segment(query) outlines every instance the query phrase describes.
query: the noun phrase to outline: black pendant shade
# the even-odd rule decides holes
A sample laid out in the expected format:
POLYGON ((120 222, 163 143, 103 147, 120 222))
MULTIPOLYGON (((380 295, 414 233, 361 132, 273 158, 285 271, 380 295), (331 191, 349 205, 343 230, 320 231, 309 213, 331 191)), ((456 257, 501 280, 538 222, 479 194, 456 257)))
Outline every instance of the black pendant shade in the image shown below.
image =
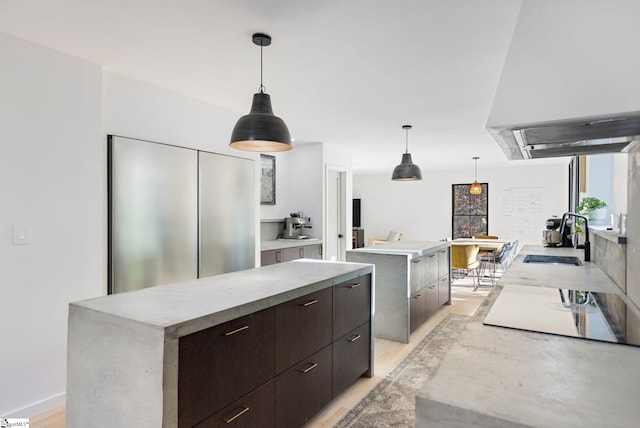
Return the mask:
POLYGON ((395 167, 392 174, 392 180, 397 181, 413 181, 422 180, 422 177, 420 168, 412 162, 411 153, 404 153, 402 156, 402 160, 400 164, 395 167))
POLYGON ((392 181, 417 181, 422 180, 421 170, 417 165, 412 162, 411 154, 408 151, 408 130, 411 129, 411 125, 403 125, 403 127, 406 131, 406 152, 402 155, 402 159, 401 163, 394 168, 392 175, 392 181))
POLYGON ((292 148, 289 130, 283 120, 273 114, 270 97, 265 91, 262 81, 262 47, 271 45, 271 36, 261 33, 257 33, 252 36, 253 43, 261 47, 260 89, 258 93, 254 94, 250 113, 240 118, 234 127, 229 145, 234 149, 258 152, 271 152, 286 151, 292 148))
POLYGON ((278 151, 286 151, 291 149, 291 138, 287 127, 283 120, 273 114, 270 97, 267 93, 260 92, 253 95, 253 101, 250 113, 240 118, 234 127, 231 138, 230 146, 236 149, 247 151, 265 152, 278 151))

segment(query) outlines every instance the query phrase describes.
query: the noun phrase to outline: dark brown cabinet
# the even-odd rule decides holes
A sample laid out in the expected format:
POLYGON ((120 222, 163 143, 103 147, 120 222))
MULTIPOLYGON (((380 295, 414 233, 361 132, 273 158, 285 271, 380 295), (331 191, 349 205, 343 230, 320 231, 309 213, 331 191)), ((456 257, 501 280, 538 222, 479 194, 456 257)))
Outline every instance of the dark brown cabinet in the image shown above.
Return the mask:
POLYGON ((321 243, 316 245, 308 245, 300 246, 278 249, 261 251, 261 266, 265 266, 273 264, 285 262, 302 258, 317 259, 322 259, 322 247, 321 243))
POLYGON ((335 397, 350 386, 359 378, 369 371, 371 364, 369 360, 370 339, 371 335, 370 328, 370 322, 366 322, 360 326, 340 338, 333 343, 333 396, 335 397))
POLYGON ((244 427, 295 427, 303 425, 338 394, 347 388, 363 375, 372 376, 371 345, 371 274, 341 283, 247 316, 179 338, 178 397, 178 427, 217 427, 230 425, 244 427))
POLYGON ((276 307, 276 373, 281 372, 330 343, 332 339, 331 313, 332 309, 332 289, 328 288, 323 290, 286 303, 276 307))
POLYGON ((420 325, 426 321, 427 315, 426 311, 427 305, 426 298, 427 300, 427 294, 426 287, 422 288, 423 289, 418 290, 410 296, 409 308, 410 314, 410 332, 415 331, 420 325))
POLYGON ((278 376, 275 381, 276 388, 275 393, 275 426, 285 428, 301 426, 327 404, 333 398, 332 387, 332 359, 331 344, 316 353, 306 358, 278 376))
POLYGON ((371 293, 370 276, 362 276, 333 287, 333 340, 336 340, 355 328, 366 322, 370 319, 371 311, 371 293))
POLYGON ((179 341, 178 420, 180 426, 192 426, 233 402, 271 379, 275 376, 275 310, 272 308, 182 337, 179 341))
POLYGON ((410 332, 414 331, 432 315, 437 311, 439 307, 448 302, 450 297, 449 276, 449 249, 447 248, 412 259, 410 266, 410 282, 411 292, 409 306, 409 312, 410 332))
POLYGON ((275 381, 269 381, 269 382, 210 417, 195 426, 198 428, 219 428, 231 426, 237 428, 272 427, 275 422, 275 409, 273 403, 273 397, 275 393, 275 381))
POLYGON ((438 306, 441 306, 450 302, 450 249, 446 248, 438 251, 438 273, 439 277, 438 296, 438 306))

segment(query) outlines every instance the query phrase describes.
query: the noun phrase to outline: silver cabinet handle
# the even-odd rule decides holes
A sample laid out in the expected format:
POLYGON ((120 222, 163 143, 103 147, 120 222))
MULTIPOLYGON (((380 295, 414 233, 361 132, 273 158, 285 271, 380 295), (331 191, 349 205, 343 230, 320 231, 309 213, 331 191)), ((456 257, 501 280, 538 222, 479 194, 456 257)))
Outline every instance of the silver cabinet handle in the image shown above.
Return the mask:
POLYGON ((228 424, 232 422, 239 417, 245 413, 250 410, 249 407, 243 406, 238 410, 240 411, 236 412, 233 416, 223 418, 224 422, 228 424))
POLYGON ((351 289, 359 287, 362 284, 358 283, 353 283, 355 284, 350 284, 346 286, 351 289))
POLYGON ((418 295, 416 295, 412 298, 417 299, 418 299, 422 297, 421 293, 420 295, 419 293, 418 295))
POLYGON ((249 325, 245 325, 241 327, 231 331, 225 333, 225 336, 230 336, 245 330, 249 329, 249 325))
POLYGON ((299 372, 303 373, 307 373, 312 370, 316 368, 319 365, 316 363, 310 363, 310 365, 305 369, 299 369, 299 372))
POLYGON ((353 338, 347 340, 350 342, 354 342, 360 339, 361 337, 362 336, 358 334, 353 337, 353 338))
POLYGON ((301 306, 306 307, 310 306, 317 303, 319 301, 316 299, 309 301, 305 303, 301 304, 301 306))

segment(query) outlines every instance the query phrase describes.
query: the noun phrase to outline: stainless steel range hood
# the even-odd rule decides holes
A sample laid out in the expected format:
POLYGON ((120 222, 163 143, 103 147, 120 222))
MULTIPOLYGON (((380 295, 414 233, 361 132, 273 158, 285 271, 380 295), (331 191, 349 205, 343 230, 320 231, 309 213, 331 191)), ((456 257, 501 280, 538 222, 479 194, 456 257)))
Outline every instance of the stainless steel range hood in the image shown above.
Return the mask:
POLYGON ((601 116, 549 122, 487 128, 502 149, 510 160, 545 158, 628 151, 640 143, 640 111, 612 116, 601 116))

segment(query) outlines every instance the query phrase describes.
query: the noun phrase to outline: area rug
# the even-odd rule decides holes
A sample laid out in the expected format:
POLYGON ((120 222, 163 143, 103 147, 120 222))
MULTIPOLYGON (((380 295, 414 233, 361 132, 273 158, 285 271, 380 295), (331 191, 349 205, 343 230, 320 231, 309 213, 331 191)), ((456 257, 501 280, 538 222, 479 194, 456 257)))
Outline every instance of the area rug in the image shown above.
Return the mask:
POLYGON ((415 394, 435 371, 448 351, 472 317, 455 314, 449 314, 409 353, 401 363, 397 366, 334 426, 339 428, 402 427, 413 426, 415 419, 415 394))

